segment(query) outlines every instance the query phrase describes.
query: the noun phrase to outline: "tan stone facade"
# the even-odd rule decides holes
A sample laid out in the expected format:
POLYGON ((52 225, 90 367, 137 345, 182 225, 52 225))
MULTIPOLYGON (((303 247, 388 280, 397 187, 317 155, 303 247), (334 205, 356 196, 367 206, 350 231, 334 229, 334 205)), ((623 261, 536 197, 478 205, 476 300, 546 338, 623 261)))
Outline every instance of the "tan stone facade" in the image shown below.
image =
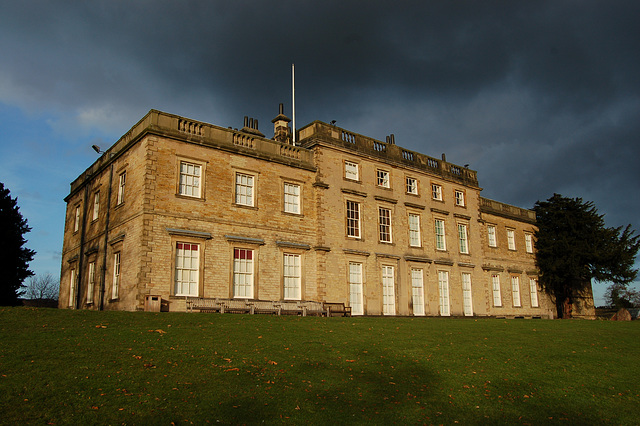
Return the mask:
POLYGON ((131 310, 142 310, 149 295, 160 296, 163 310, 184 311, 186 296, 272 300, 302 300, 346 303, 355 314, 384 315, 554 317, 554 304, 537 288, 533 241, 535 222, 533 212, 482 198, 475 171, 398 147, 391 138, 385 143, 317 121, 299 130, 298 146, 293 146, 283 111, 273 120, 275 139, 266 139, 250 119, 241 130, 219 127, 152 110, 73 183, 67 201, 59 307, 131 310))

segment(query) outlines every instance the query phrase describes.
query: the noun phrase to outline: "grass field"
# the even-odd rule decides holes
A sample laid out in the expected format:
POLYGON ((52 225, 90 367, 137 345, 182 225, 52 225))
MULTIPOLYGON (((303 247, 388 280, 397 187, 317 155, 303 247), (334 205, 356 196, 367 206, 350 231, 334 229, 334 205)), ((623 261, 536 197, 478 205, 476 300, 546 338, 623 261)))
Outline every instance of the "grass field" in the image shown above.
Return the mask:
POLYGON ((63 424, 279 423, 380 424, 400 423, 453 424, 638 424, 640 420, 640 322, 411 318, 315 318, 206 314, 105 312, 23 308, 0 308, 0 423, 63 424))

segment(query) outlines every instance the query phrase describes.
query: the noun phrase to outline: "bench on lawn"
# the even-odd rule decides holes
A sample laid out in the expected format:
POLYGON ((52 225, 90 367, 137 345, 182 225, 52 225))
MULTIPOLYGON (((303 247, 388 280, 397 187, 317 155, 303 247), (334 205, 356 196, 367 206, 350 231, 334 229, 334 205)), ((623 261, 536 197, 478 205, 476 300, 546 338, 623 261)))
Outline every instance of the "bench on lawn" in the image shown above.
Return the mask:
POLYGON ((309 301, 304 302, 299 302, 299 305, 303 308, 302 315, 304 316, 311 315, 324 316, 328 313, 324 306, 321 302, 309 301))
POLYGON ((267 301, 247 301, 247 304, 251 306, 252 309, 251 314, 276 314, 280 316, 282 308, 279 302, 267 301))
POLYGON ((351 307, 347 306, 343 303, 325 302, 324 307, 327 312, 327 316, 338 316, 351 317, 351 307))
POLYGON ((193 312, 194 309, 198 310, 201 312, 222 312, 223 306, 219 299, 215 298, 202 298, 186 297, 186 306, 187 312, 193 312))

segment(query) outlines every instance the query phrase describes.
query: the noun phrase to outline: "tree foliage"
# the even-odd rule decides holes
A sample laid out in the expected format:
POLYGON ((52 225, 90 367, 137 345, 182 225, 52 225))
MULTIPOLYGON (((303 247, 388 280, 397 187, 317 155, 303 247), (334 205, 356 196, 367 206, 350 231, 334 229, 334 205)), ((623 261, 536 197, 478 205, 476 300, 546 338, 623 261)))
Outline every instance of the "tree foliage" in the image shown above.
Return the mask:
POLYGON ((584 201, 580 198, 567 198, 557 194, 545 201, 536 203, 534 208, 536 212, 538 229, 536 233, 537 245, 536 261, 540 272, 539 282, 542 288, 554 298, 559 318, 571 317, 571 307, 576 298, 590 290, 592 279, 600 282, 607 281, 625 285, 634 280, 638 271, 633 268, 635 257, 640 247, 639 236, 635 236, 630 226, 613 228, 606 228, 603 216, 599 214, 593 203, 584 201))
POLYGON ((623 308, 640 307, 640 291, 628 287, 628 285, 619 283, 614 283, 608 287, 604 295, 606 306, 619 309, 623 308))
POLYGON ((11 198, 9 190, 0 181, 0 270, 3 274, 0 278, 0 305, 15 305, 19 303, 18 299, 21 294, 24 280, 34 273, 27 268, 29 264, 36 252, 25 247, 26 241, 23 235, 32 229, 27 225, 27 221, 20 213, 16 198, 11 198))
POLYGON ((59 282, 49 273, 43 275, 33 276, 29 279, 24 295, 26 297, 33 300, 57 300, 58 296, 59 282))

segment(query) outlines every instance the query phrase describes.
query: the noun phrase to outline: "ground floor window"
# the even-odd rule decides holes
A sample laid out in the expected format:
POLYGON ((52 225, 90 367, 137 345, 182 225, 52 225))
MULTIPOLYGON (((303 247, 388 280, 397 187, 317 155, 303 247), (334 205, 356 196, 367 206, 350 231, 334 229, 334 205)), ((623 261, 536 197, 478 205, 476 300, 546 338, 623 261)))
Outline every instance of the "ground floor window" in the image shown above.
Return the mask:
POLYGON ((530 284, 531 303, 531 307, 539 307, 538 295, 537 286, 537 280, 531 277, 529 282, 530 284))
POLYGON ((297 254, 290 254, 284 253, 284 299, 301 300, 301 256, 297 254))
POLYGON ((471 273, 462 273, 463 302, 463 308, 465 316, 473 316, 473 308, 471 284, 471 273))
POLYGON ((94 302, 95 277, 95 262, 90 262, 88 266, 88 276, 87 297, 86 301, 88 305, 94 302))
POLYGON ((254 298, 254 264, 253 260, 254 256, 254 251, 249 249, 242 249, 236 248, 234 251, 233 276, 233 296, 237 298, 254 298))
POLYGON ((112 292, 112 299, 117 299, 119 296, 120 272, 121 264, 120 266, 121 258, 120 252, 116 252, 114 255, 113 273, 112 292))
POLYGON ((76 272, 74 268, 70 271, 69 302, 69 307, 75 308, 75 303, 76 281, 76 272))
POLYGON ((361 263, 349 262, 349 280, 351 315, 364 315, 363 298, 363 288, 362 265, 361 263))
POLYGON ((382 269, 383 293, 383 315, 395 315, 395 299, 394 266, 383 266, 382 269))
POLYGON ((199 255, 200 249, 198 244, 178 242, 176 246, 175 275, 175 296, 198 296, 199 280, 199 255))
POLYGON ((425 315, 424 297, 423 276, 423 269, 411 269, 412 292, 413 312, 415 316, 421 316, 425 315))
POLYGON ((449 288, 449 280, 448 282, 449 273, 446 271, 438 271, 439 302, 440 316, 450 316, 449 288))
POLYGON ((519 277, 517 276, 512 276, 511 279, 512 288, 512 292, 513 306, 516 307, 520 307, 521 305, 520 290, 519 281, 519 277))
POLYGON ((493 300, 494 307, 500 307, 502 306, 501 299, 501 293, 500 280, 499 275, 493 273, 492 278, 493 300))

